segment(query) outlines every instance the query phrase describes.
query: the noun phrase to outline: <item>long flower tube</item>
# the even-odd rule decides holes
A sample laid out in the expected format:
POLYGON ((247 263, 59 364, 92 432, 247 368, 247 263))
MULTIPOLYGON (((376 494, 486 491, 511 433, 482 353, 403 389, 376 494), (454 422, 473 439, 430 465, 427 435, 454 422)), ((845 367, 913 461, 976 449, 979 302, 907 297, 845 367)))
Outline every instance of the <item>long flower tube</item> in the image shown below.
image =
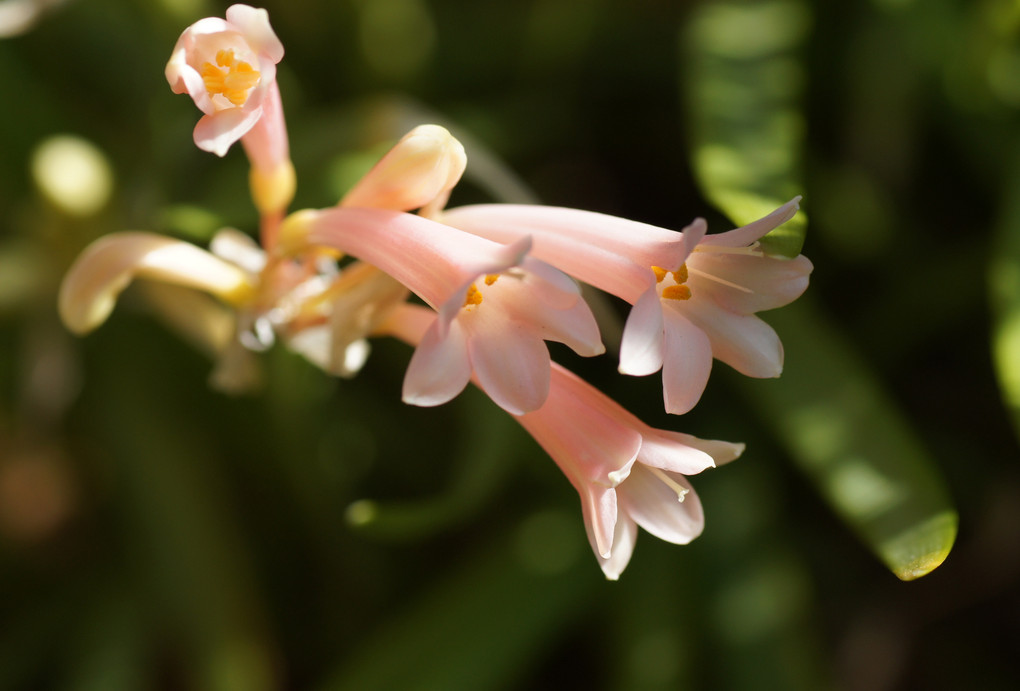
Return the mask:
POLYGON ((403 284, 438 312, 411 360, 404 380, 404 402, 427 406, 443 404, 459 394, 474 373, 485 392, 509 412, 518 414, 539 408, 548 394, 550 357, 543 340, 560 341, 586 357, 604 352, 593 315, 570 277, 527 255, 531 240, 523 237, 505 246, 414 215, 382 209, 337 207, 329 209, 300 211, 287 218, 281 227, 280 252, 300 252, 310 247, 334 248, 376 266, 403 284))
POLYGON ((502 204, 473 205, 448 210, 439 215, 442 222, 503 243, 524 236, 533 237, 533 254, 572 276, 630 302, 634 306, 626 322, 621 350, 620 372, 633 375, 647 375, 662 369, 664 403, 668 413, 685 413, 698 402, 707 382, 713 357, 752 377, 777 377, 782 371, 783 347, 776 333, 754 313, 788 304, 806 289, 812 265, 803 255, 790 260, 763 255, 757 240, 792 217, 798 209, 799 196, 757 222, 722 234, 706 235, 706 224, 700 218, 679 233, 602 214, 566 208, 502 204))
MULTIPOLYGON (((686 477, 735 459, 743 452, 744 445, 701 439, 685 434, 650 427, 589 384, 553 362, 549 396, 541 408, 515 418, 556 462, 580 496, 584 522, 592 549, 607 579, 617 580, 631 558, 639 526, 659 538, 675 544, 686 544, 702 533, 705 517, 699 500, 686 477)), ((379 330, 414 345, 420 344, 434 317, 424 308, 406 304, 392 311, 379 330)))

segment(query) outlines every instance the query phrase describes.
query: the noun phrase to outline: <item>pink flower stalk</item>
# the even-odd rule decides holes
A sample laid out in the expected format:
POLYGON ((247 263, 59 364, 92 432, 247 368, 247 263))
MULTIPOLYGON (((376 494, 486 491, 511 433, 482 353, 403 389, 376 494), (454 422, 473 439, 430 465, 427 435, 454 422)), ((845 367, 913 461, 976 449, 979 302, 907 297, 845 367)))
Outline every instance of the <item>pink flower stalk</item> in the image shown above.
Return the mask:
MULTIPOLYGON (((636 541, 638 525, 659 538, 675 544, 686 544, 703 532, 704 518, 701 503, 685 477, 733 460, 743 452, 744 445, 720 441, 701 440, 691 435, 651 428, 595 388, 553 362, 549 395, 541 408, 515 418, 551 456, 580 495, 585 526, 593 550, 606 577, 615 581, 629 562, 636 541)), ((394 311, 380 329, 414 345, 422 340, 432 318, 425 308, 405 305, 394 311)))
POLYGON ((799 196, 757 222, 722 234, 705 236, 706 224, 699 218, 680 233, 601 214, 571 209, 524 205, 493 204, 462 207, 443 212, 442 222, 501 243, 525 236, 533 237, 533 254, 572 276, 632 303, 633 307, 625 325, 619 369, 621 373, 642 376, 662 369, 664 401, 668 413, 685 413, 697 403, 708 381, 713 356, 751 377, 777 377, 782 371, 783 349, 776 333, 754 313, 788 304, 806 289, 812 265, 804 256, 788 259, 765 256, 757 240, 792 217, 798 209, 799 196))
POLYGON ((505 246, 414 215, 383 209, 338 207, 319 211, 307 210, 290 215, 281 227, 280 248, 285 252, 314 246, 335 248, 376 266, 403 284, 438 312, 411 359, 404 381, 404 402, 427 406, 439 405, 452 399, 466 386, 473 373, 482 389, 499 405, 515 415, 540 408, 548 393, 550 357, 543 340, 561 341, 585 357, 604 352, 593 315, 570 277, 527 255, 531 240, 523 237, 505 246))

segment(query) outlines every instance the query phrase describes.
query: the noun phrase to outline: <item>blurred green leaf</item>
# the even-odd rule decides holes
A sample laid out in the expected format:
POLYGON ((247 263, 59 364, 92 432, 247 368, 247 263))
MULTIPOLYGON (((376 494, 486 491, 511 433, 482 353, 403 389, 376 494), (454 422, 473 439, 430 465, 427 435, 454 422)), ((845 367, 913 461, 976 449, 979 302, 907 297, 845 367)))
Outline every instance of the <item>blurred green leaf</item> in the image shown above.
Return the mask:
POLYGON ((545 657, 554 636, 570 623, 577 611, 587 603, 602 578, 592 559, 572 558, 553 573, 540 566, 565 550, 576 555, 573 546, 583 541, 578 521, 572 530, 527 531, 527 521, 517 539, 505 533, 494 535, 466 564, 450 564, 443 579, 364 638, 364 644, 349 655, 346 664, 320 687, 323 691, 425 690, 472 691, 507 688, 529 669, 529 662, 545 657), (548 552, 537 560, 532 553, 536 548, 548 552))
POLYGON ((783 338, 788 357, 782 377, 776 381, 748 381, 747 388, 765 420, 771 423, 801 469, 812 478, 832 508, 901 580, 917 579, 939 566, 948 555, 956 536, 958 519, 939 469, 879 381, 850 345, 850 340, 831 323, 826 314, 807 297, 792 305, 768 314, 769 321, 783 338))
POLYGON ((508 457, 514 450, 513 439, 519 437, 517 428, 508 424, 507 416, 473 387, 463 393, 464 401, 458 401, 457 410, 468 414, 471 418, 462 425, 463 432, 451 454, 455 459, 452 481, 447 489, 438 495, 414 502, 386 502, 363 499, 348 506, 347 520, 354 527, 376 537, 418 539, 464 521, 491 502, 511 469, 508 457))
POLYGON ((1020 184, 1020 168, 1018 168, 1004 186, 1004 207, 1001 212, 989 274, 990 291, 996 318, 993 326, 992 343, 993 359, 1004 403, 1012 415, 1015 429, 1020 433, 1020 196, 1015 192, 1020 184))
MULTIPOLYGON (((797 106, 805 73, 796 55, 812 21, 806 3, 796 0, 771 0, 753 3, 734 1, 701 4, 687 25, 684 40, 683 65, 693 169, 706 197, 740 226, 764 216, 802 191, 795 182, 805 126, 797 106)), ((761 240, 767 254, 792 257, 801 253, 807 222, 802 212, 761 240)))

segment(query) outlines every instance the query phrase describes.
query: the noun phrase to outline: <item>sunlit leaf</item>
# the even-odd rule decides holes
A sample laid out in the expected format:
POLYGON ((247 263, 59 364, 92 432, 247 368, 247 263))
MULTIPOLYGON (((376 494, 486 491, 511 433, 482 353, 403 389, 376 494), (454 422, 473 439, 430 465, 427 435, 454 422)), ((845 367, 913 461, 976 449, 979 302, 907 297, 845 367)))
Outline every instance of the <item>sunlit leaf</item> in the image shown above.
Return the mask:
MULTIPOLYGON (((1004 194, 1005 206, 1000 217, 995 251, 989 270, 990 288, 993 305, 996 311, 996 320, 993 328, 992 345, 994 364, 1004 402, 1012 414, 1015 428, 1020 432, 1020 199, 1016 194, 1004 194)), ((1015 190, 1020 181, 1020 175, 1014 174, 1004 189, 1015 190)))
POLYGON ((763 416, 772 425, 801 469, 812 478, 832 508, 900 579, 911 580, 927 574, 942 563, 952 547, 957 532, 957 516, 938 467, 871 371, 825 314, 806 297, 799 302, 766 315, 783 339, 787 355, 783 376, 777 381, 749 381, 747 387, 763 416))
MULTIPOLYGON (((806 3, 799 0, 769 0, 751 3, 731 1, 701 4, 686 28, 682 60, 694 173, 707 197, 734 221, 742 225, 764 216, 803 191, 796 183, 805 126, 798 107, 804 71, 797 55, 811 22, 806 3)), ((762 239, 763 250, 772 255, 792 257, 800 253, 806 227, 806 216, 802 213, 762 239)))

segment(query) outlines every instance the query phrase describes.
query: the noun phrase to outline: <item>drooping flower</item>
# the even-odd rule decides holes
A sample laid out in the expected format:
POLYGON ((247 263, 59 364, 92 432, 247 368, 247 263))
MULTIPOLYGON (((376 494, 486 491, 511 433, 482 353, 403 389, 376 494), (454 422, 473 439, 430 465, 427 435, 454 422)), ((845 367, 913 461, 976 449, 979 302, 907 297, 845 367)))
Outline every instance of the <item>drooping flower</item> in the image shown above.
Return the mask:
POLYGON ((680 233, 593 212, 531 205, 487 204, 448 209, 441 215, 442 222, 503 243, 526 235, 533 239, 533 254, 576 278, 630 302, 634 306, 626 322, 621 349, 620 372, 645 376, 662 369, 665 408, 669 413, 685 413, 697 403, 707 383, 713 357, 752 377, 776 377, 782 372, 783 348, 774 330, 754 313, 788 304, 806 289, 812 265, 804 256, 788 259, 765 256, 757 240, 792 217, 798 209, 799 196, 757 222, 719 235, 706 235, 706 223, 699 218, 680 233))
POLYGON ((427 406, 443 404, 458 394, 474 374, 483 390, 499 405, 515 415, 541 407, 548 393, 550 357, 543 340, 562 342, 586 357, 604 352, 594 318, 575 284, 568 276, 527 255, 531 240, 525 237, 505 246, 411 214, 382 209, 337 207, 329 209, 303 211, 290 215, 281 228, 280 249, 286 253, 309 247, 330 247, 376 266, 406 286, 438 313, 412 357, 404 380, 404 401, 427 406))
POLYGON ((263 242, 271 245, 279 218, 294 197, 297 179, 289 155, 289 146, 279 89, 276 79, 276 66, 283 57, 284 49, 270 25, 267 11, 236 3, 228 8, 224 19, 212 17, 202 19, 187 28, 178 39, 165 70, 166 77, 174 93, 188 93, 203 114, 194 130, 194 141, 199 148, 222 156, 240 139, 252 164, 249 183, 255 205, 263 216, 263 242))
MULTIPOLYGON (((687 544, 701 533, 705 522, 700 500, 685 477, 737 458, 745 447, 741 444, 699 439, 687 434, 651 428, 588 383, 553 362, 549 394, 541 408, 515 418, 551 456, 580 495, 585 526, 593 550, 607 578, 617 579, 631 558, 639 526, 659 538, 675 544, 687 544)), ((421 341, 433 317, 425 308, 405 304, 391 312, 379 329, 414 345, 421 341)))
POLYGON ((271 28, 266 11, 237 3, 227 9, 225 19, 211 17, 202 19, 188 27, 177 41, 165 71, 167 79, 175 93, 188 93, 204 114, 195 128, 194 139, 199 148, 223 156, 229 147, 249 131, 262 116, 264 103, 276 84, 276 65, 283 58, 284 48, 271 28))

